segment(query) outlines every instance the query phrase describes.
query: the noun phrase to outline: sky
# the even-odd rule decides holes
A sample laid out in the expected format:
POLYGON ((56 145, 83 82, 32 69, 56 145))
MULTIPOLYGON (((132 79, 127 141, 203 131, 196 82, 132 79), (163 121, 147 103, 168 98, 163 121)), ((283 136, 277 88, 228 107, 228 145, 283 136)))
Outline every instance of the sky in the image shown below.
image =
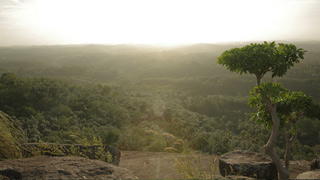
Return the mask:
POLYGON ((25 45, 79 44, 121 44, 125 43, 142 44, 175 44, 198 43, 212 43, 242 41, 304 40, 320 40, 320 0, 0 0, 0 46, 25 45))

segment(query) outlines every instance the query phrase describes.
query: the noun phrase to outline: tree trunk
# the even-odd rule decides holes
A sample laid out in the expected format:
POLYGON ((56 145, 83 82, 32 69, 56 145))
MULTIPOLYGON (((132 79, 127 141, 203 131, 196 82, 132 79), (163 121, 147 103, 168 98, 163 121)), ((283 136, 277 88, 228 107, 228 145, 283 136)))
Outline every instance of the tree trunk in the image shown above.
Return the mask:
POLYGON ((297 137, 297 135, 296 134, 292 134, 292 137, 289 139, 287 136, 286 132, 284 130, 283 135, 283 136, 286 142, 285 160, 285 169, 290 172, 289 168, 290 164, 289 165, 290 160, 291 150, 294 143, 297 137))
POLYGON ((268 97, 263 97, 265 103, 272 117, 272 119, 273 125, 271 134, 269 139, 265 147, 266 154, 269 155, 275 164, 279 174, 279 179, 289 179, 290 175, 289 171, 284 167, 277 153, 274 152, 273 149, 276 144, 277 139, 279 134, 280 124, 280 120, 276 111, 276 105, 272 104, 270 98, 268 97))
POLYGON ((260 86, 261 76, 259 74, 255 74, 257 83, 257 86, 260 86))

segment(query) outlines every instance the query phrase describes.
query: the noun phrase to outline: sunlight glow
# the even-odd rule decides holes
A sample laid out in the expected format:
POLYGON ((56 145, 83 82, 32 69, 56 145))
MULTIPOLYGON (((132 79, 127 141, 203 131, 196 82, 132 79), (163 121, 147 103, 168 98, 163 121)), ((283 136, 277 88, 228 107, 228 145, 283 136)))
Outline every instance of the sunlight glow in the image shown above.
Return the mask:
POLYGON ((20 19, 24 19, 21 26, 29 26, 34 31, 48 37, 53 41, 80 43, 146 43, 169 44, 204 42, 246 41, 260 39, 268 40, 292 34, 294 36, 293 28, 295 28, 295 13, 299 13, 299 8, 302 4, 297 1, 293 2, 288 0, 211 0, 32 0, 28 4, 26 0, 24 10, 20 12, 20 19))

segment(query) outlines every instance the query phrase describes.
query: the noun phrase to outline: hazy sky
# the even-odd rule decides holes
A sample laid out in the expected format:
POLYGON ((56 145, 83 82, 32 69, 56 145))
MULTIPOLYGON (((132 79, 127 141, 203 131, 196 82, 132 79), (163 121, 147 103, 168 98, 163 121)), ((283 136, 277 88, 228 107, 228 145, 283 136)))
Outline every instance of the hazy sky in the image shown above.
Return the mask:
POLYGON ((162 44, 195 43, 211 43, 233 41, 268 40, 320 40, 320 0, 0 0, 0 46, 13 45, 67 44, 90 43, 158 43, 162 44))

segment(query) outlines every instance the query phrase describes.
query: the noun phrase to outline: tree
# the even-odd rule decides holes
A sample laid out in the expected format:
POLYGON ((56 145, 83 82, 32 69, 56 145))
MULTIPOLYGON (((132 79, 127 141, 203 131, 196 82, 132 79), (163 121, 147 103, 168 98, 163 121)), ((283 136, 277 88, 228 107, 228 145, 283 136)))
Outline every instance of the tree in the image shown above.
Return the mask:
POLYGON ((240 73, 247 73, 252 74, 256 76, 258 86, 260 85, 260 81, 264 76, 267 72, 271 72, 273 77, 282 77, 294 64, 299 62, 299 59, 303 59, 305 51, 301 48, 297 49, 295 45, 279 43, 278 48, 275 42, 269 43, 265 42, 262 44, 252 43, 242 48, 233 48, 229 50, 223 52, 221 56, 219 57, 217 62, 222 65, 227 67, 230 71, 240 73))
POLYGON ((8 86, 12 86, 16 84, 17 80, 17 79, 14 73, 5 73, 1 76, 0 80, 0 84, 6 85, 8 86))
POLYGON ((252 119, 256 120, 259 123, 265 124, 267 128, 273 130, 265 147, 266 154, 270 156, 274 162, 278 170, 280 179, 288 179, 290 176, 289 167, 289 163, 290 159, 291 149, 297 137, 297 132, 298 134, 296 123, 299 119, 303 117, 312 118, 320 118, 320 105, 313 101, 311 96, 307 96, 302 92, 292 92, 284 88, 281 84, 268 82, 254 88, 251 92, 252 97, 249 100, 249 105, 253 108, 257 108, 258 112, 253 114, 252 119), (286 142, 286 147, 284 159, 285 164, 283 166, 278 155, 273 151, 277 139, 280 132, 282 132, 283 137, 286 142), (291 138, 287 137, 291 134, 291 138))
POLYGON ((304 54, 306 51, 301 48, 297 49, 295 45, 289 44, 285 44, 279 43, 277 47, 275 42, 269 43, 265 42, 262 44, 251 44, 241 48, 234 48, 228 51, 222 53, 217 62, 222 65, 227 67, 231 71, 239 73, 248 73, 256 76, 257 86, 251 92, 252 96, 249 101, 250 106, 258 109, 258 112, 253 114, 252 119, 256 120, 259 123, 264 123, 267 128, 271 129, 271 134, 268 141, 264 147, 266 154, 270 156, 275 164, 279 173, 279 179, 287 179, 290 177, 289 164, 291 148, 296 138, 297 131, 296 128, 296 121, 303 116, 314 118, 312 117, 320 118, 320 105, 314 102, 310 96, 306 96, 303 92, 292 92, 284 88, 281 84, 268 82, 263 84, 259 83, 267 72, 271 72, 272 77, 281 77, 285 75, 288 69, 295 65, 293 64, 299 62, 299 60, 304 58, 304 54), (277 153, 273 150, 280 132, 281 132, 286 142, 285 164, 283 165, 277 153), (291 134, 291 139, 288 138, 288 134, 291 134))

